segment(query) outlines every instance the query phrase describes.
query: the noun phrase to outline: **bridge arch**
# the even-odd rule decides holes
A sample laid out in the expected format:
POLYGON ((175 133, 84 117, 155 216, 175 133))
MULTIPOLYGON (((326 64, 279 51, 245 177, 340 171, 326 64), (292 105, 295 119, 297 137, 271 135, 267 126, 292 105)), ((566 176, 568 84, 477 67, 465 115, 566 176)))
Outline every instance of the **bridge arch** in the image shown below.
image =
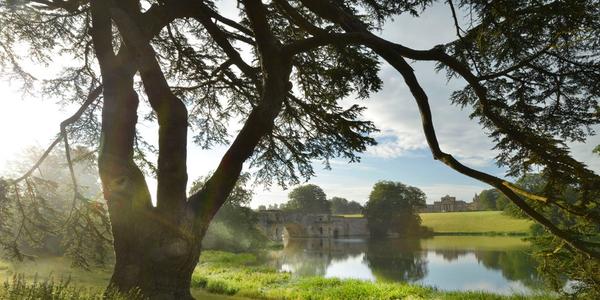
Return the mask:
POLYGON ((294 213, 286 212, 279 210, 267 210, 259 212, 259 223, 258 221, 259 228, 270 240, 281 241, 286 231, 289 238, 302 238, 306 237, 315 238, 331 238, 354 237, 363 237, 368 236, 367 221, 362 218, 345 218, 341 216, 334 216, 326 214, 316 214, 294 213))
POLYGON ((302 224, 294 223, 283 223, 282 226, 285 230, 287 233, 289 237, 306 237, 307 233, 305 228, 302 224))

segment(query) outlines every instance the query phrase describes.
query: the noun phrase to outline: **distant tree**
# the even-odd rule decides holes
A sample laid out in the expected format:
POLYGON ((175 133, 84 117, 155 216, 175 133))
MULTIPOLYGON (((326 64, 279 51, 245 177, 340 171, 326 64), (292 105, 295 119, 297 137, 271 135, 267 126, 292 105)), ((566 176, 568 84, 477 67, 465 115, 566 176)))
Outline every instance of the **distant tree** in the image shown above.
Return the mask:
MULTIPOLYGON (((208 249, 214 249, 232 251, 247 251, 253 249, 261 249, 266 243, 266 238, 257 228, 257 213, 248 207, 253 195, 252 190, 247 187, 250 176, 248 173, 242 173, 226 202, 215 216, 206 233, 203 242, 203 248, 208 249)), ((192 184, 191 194, 203 187, 208 177, 202 177, 192 184)))
POLYGON ((360 203, 353 201, 348 201, 347 199, 339 197, 334 197, 328 200, 331 204, 331 212, 334 214, 357 214, 362 213, 363 209, 362 205, 360 203))
POLYGON ((327 201, 325 192, 318 186, 313 184, 308 184, 306 185, 300 186, 291 191, 288 195, 289 201, 285 205, 283 209, 289 211, 308 213, 312 213, 327 214, 331 213, 330 202, 327 201))
POLYGON ((369 199, 365 207, 365 214, 371 234, 376 237, 384 237, 390 232, 397 232, 404 235, 418 235, 421 231, 420 225, 422 220, 418 214, 418 210, 426 206, 426 195, 419 189, 415 187, 405 185, 399 182, 385 181, 380 181, 375 184, 369 196, 369 199))
POLYGON ((508 198, 504 197, 503 198, 501 194, 496 200, 496 210, 504 211, 505 207, 510 203, 508 198))
POLYGON ((497 200, 498 198, 501 194, 498 190, 494 189, 487 189, 489 190, 484 190, 480 193, 478 197, 479 209, 484 210, 500 210, 497 206, 497 200))
POLYGON ((359 214, 363 213, 364 209, 364 206, 361 204, 355 201, 351 201, 348 203, 347 212, 349 214, 359 214))
POLYGON ((259 205, 258 209, 259 211, 263 211, 266 210, 266 206, 264 205, 259 205))

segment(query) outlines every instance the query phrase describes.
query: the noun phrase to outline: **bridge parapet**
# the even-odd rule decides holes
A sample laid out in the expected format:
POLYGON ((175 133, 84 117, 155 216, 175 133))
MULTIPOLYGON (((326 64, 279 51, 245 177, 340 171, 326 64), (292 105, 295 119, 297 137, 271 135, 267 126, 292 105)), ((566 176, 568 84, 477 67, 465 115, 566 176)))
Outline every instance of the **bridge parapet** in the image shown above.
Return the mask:
POLYGON ((285 230, 290 238, 334 238, 357 237, 365 237, 369 235, 366 218, 345 218, 341 216, 336 216, 328 214, 308 214, 302 213, 286 212, 279 210, 266 210, 259 212, 259 229, 263 231, 269 239, 281 241, 285 230))

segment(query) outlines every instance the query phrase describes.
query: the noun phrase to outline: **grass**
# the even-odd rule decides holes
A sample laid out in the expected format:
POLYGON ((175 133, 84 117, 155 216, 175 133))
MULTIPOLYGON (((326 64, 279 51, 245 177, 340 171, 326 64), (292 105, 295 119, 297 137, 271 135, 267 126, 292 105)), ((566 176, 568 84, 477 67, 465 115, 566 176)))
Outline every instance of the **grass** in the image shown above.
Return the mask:
MULTIPOLYGON (((47 299, 58 300, 68 299, 87 300, 98 299, 115 300, 136 299, 134 295, 121 296, 114 295, 103 298, 103 294, 111 275, 112 270, 110 266, 95 268, 89 271, 72 267, 68 259, 61 257, 40 257, 32 261, 16 262, 0 261, 0 299, 29 300, 47 299)), ((241 300, 245 298, 212 294, 199 288, 194 288, 190 291, 197 299, 210 300, 241 300)), ((231 261, 231 263, 248 262, 243 260, 245 255, 233 257, 239 261, 231 261)), ((256 259, 256 256, 245 256, 251 259, 256 259)), ((221 260, 218 256, 214 258, 221 260)))
POLYGON ((75 299, 80 300, 131 300, 142 299, 138 292, 134 291, 126 294, 122 294, 114 291, 106 291, 96 288, 83 288, 74 284, 68 279, 55 280, 51 278, 41 281, 37 279, 31 280, 26 280, 24 276, 20 275, 16 275, 11 278, 0 285, 0 299, 21 300, 36 300, 40 299, 49 300, 75 299))
POLYGON ((338 214, 340 215, 335 215, 337 216, 347 218, 361 218, 365 217, 361 214, 338 214))
POLYGON ((528 242, 519 237, 511 236, 460 236, 439 235, 420 240, 420 244, 423 249, 438 250, 450 250, 457 249, 464 250, 469 249, 478 251, 482 250, 491 251, 495 250, 498 251, 528 249, 530 245, 528 242))
POLYGON ((102 288, 106 286, 110 278, 112 270, 111 266, 101 267, 97 267, 89 271, 79 268, 73 268, 69 259, 62 257, 39 257, 34 260, 26 260, 22 262, 16 262, 12 263, 0 261, 0 282, 10 281, 16 275, 22 276, 24 280, 30 282, 38 280, 47 280, 51 278, 60 281, 68 280, 82 287, 89 288, 102 288), (1 265, 5 266, 4 270, 1 265))
POLYGON ((503 214, 499 211, 479 211, 475 212, 460 212, 438 213, 420 213, 424 226, 431 228, 437 234, 470 234, 493 235, 527 235, 532 222, 527 220, 514 218, 503 214))
POLYGON ((481 292, 443 292, 432 288, 408 284, 384 282, 374 282, 346 279, 315 277, 297 277, 285 272, 279 272, 274 269, 258 265, 258 259, 251 254, 237 254, 214 251, 205 251, 201 257, 199 266, 193 274, 193 285, 203 288, 212 293, 240 296, 259 299, 309 299, 313 300, 328 299, 467 299, 549 299, 548 296, 503 296, 481 292))
MULTIPOLYGON (((471 212, 458 212, 436 213, 420 213, 422 220, 422 225, 431 228, 436 235, 487 235, 491 236, 498 235, 514 235, 521 236, 529 234, 529 227, 534 223, 528 220, 514 218, 503 214, 501 211, 475 211, 471 212)), ((363 214, 349 214, 347 215, 337 215, 346 218, 363 218, 363 214)))

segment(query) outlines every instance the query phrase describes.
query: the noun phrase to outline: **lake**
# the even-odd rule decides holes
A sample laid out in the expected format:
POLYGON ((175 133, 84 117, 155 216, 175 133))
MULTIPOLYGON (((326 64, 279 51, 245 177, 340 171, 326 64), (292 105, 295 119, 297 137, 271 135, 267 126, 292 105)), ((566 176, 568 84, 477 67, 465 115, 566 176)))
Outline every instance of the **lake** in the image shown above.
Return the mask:
POLYGON ((359 279, 374 281, 388 281, 413 283, 436 287, 441 290, 458 291, 477 290, 503 294, 531 294, 541 291, 542 282, 536 271, 536 264, 529 254, 529 244, 518 237, 492 236, 437 236, 426 239, 394 239, 378 241, 359 239, 287 239, 284 249, 273 253, 269 263, 280 270, 290 272, 296 276, 317 276, 359 279))

